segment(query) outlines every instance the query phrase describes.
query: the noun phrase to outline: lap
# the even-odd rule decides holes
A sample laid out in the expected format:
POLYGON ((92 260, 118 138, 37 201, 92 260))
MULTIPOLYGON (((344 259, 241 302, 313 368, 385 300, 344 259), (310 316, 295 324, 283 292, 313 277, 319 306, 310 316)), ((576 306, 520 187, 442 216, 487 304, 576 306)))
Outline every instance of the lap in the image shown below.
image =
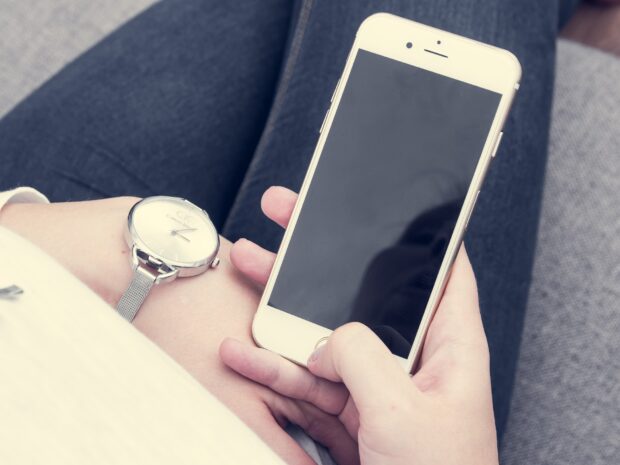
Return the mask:
POLYGON ((0 162, 3 167, 0 190, 23 184, 31 185, 43 191, 54 201, 91 199, 110 196, 168 194, 190 198, 208 210, 217 224, 222 224, 262 132, 276 83, 289 25, 290 7, 288 0, 250 1, 239 7, 227 2, 195 0, 168 0, 156 4, 105 39, 59 73, 0 121, 0 162))
POLYGON ((365 17, 378 11, 387 11, 509 49, 519 57, 524 69, 524 76, 519 94, 507 125, 501 149, 493 165, 470 226, 466 241, 478 278, 482 311, 491 350, 495 411, 500 436, 508 413, 531 272, 546 159, 550 109, 553 84, 555 43, 559 21, 559 2, 470 0, 462 1, 443 0, 338 2, 318 0, 301 2, 298 22, 290 40, 290 49, 264 135, 226 224, 225 233, 229 238, 247 237, 275 251, 281 238, 281 232, 262 217, 258 206, 261 194, 271 184, 281 184, 298 191, 317 140, 317 133, 359 25, 365 17))
POLYGON ((152 7, 71 64, 0 122, 0 160, 4 168, 0 189, 28 183, 44 191, 54 200, 88 199, 106 196, 167 194, 188 197, 207 209, 231 240, 243 235, 275 250, 281 233, 261 216, 258 199, 267 186, 278 183, 298 190, 315 144, 319 127, 359 24, 367 16, 378 11, 387 11, 513 50, 524 66, 524 78, 497 158, 492 167, 466 239, 478 279, 482 311, 491 349, 493 385, 498 428, 502 430, 507 415, 529 283, 545 165, 559 0, 539 1, 440 0, 336 2, 325 0, 295 2, 296 25, 289 36, 290 2, 283 0, 244 2, 243 9, 224 2, 191 0, 167 0, 152 7))

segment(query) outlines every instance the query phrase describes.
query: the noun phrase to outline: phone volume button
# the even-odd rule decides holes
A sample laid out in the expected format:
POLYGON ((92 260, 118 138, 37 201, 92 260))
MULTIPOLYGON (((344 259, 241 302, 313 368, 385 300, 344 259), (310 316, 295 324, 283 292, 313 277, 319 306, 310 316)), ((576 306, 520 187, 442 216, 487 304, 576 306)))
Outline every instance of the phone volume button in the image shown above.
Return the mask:
POLYGON ((319 131, 319 134, 321 134, 323 130, 325 125, 328 118, 329 113, 331 109, 331 106, 326 112, 325 116, 319 131))

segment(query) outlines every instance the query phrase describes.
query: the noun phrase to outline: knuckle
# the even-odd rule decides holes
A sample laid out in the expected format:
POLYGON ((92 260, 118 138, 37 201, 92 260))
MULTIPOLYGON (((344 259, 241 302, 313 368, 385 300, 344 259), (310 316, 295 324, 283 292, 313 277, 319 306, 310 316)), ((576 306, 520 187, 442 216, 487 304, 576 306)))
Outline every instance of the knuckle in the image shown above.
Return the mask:
POLYGON ((372 331, 366 326, 357 322, 352 322, 344 325, 335 330, 333 334, 330 338, 333 347, 337 350, 345 349, 352 344, 358 344, 362 341, 373 335, 372 331))
POLYGON ((266 386, 271 388, 277 384, 280 380, 281 375, 280 371, 279 366, 265 366, 261 369, 257 371, 257 381, 266 386))
POLYGON ((362 338, 367 337, 372 334, 371 330, 363 324, 358 322, 352 322, 344 325, 336 330, 335 333, 341 338, 362 338))
POLYGON ((321 393, 322 387, 317 377, 313 377, 310 381, 305 387, 304 392, 302 398, 303 398, 312 403, 316 402, 317 400, 321 398, 321 393))
POLYGON ((344 325, 336 330, 330 338, 331 348, 336 352, 341 354, 345 353, 353 348, 357 348, 365 353, 374 353, 378 351, 383 344, 377 335, 367 326, 358 322, 352 322, 344 325))
POLYGON ((304 413, 306 424, 304 428, 310 437, 316 437, 319 433, 325 429, 325 427, 323 419, 316 416, 311 415, 304 413))

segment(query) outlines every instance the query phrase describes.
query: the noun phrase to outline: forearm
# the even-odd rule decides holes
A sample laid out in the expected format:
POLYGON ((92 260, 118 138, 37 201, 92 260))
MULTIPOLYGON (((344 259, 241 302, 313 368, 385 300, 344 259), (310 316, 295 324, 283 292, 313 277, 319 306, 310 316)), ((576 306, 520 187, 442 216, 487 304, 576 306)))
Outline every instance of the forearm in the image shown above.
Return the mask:
POLYGON ((207 460, 217 463, 243 463, 253 459, 263 463, 281 463, 257 438, 174 363, 114 313, 96 296, 48 256, 15 235, 0 227, 0 256, 8 278, 25 289, 24 295, 12 300, 0 300, 3 336, 0 340, 0 366, 4 379, 0 386, 0 435, 3 439, 0 455, 0 463, 41 463, 53 456, 65 463, 196 463, 207 460), (244 448, 234 448, 234 441, 243 442, 244 448))
MULTIPOLYGON (((220 253, 221 263, 218 268, 192 278, 183 278, 154 287, 134 320, 134 325, 176 360, 213 392, 226 400, 226 392, 218 389, 223 377, 231 377, 230 373, 222 367, 217 355, 218 346, 225 335, 233 336, 250 341, 251 320, 258 301, 258 292, 233 270, 228 258, 230 243, 222 238, 220 253)), ((12 230, 44 250, 106 301, 113 309, 130 282, 132 273, 128 247, 123 237, 128 211, 138 198, 116 198, 94 202, 43 204, 10 204, 0 211, 0 224, 12 230)))
MULTIPOLYGON (((266 404, 276 402, 272 393, 263 387, 241 378, 222 364, 218 356, 219 346, 224 337, 231 336, 251 343, 251 323, 259 298, 257 290, 235 271, 229 261, 230 243, 221 238, 220 266, 195 277, 178 279, 172 282, 154 287, 135 318, 133 325, 156 343, 251 427, 280 454, 288 461, 299 463, 309 463, 307 457, 275 421, 266 404)), ((123 239, 128 212, 137 199, 132 197, 89 202, 42 205, 9 205, 0 215, 0 224, 10 228, 48 253, 104 299, 109 304, 108 311, 114 319, 128 327, 115 313, 114 308, 130 282, 132 273, 128 247, 123 239)), ((114 345, 122 342, 110 337, 109 344, 114 345)), ((278 403, 278 409, 285 409, 288 404, 278 403)))
POLYGON ((114 302, 124 281, 129 278, 131 272, 127 266, 127 248, 123 241, 122 233, 127 213, 132 205, 137 199, 125 197, 96 202, 96 209, 93 202, 40 204, 30 203, 17 203, 6 205, 0 212, 0 224, 28 240, 50 255, 110 304, 114 302))
MULTIPOLYGON (((251 322, 259 300, 257 289, 235 270, 229 261, 230 242, 220 237, 219 266, 195 277, 177 279, 169 283, 154 286, 133 321, 134 326, 162 348, 206 387, 242 414, 243 400, 232 398, 225 387, 234 375, 223 366, 218 356, 218 348, 226 335, 251 343, 251 322)), ((108 303, 112 313, 132 278, 130 251, 123 234, 127 226, 128 211, 140 199, 129 197, 87 202, 40 204, 9 204, 0 210, 0 225, 10 229, 43 250, 108 303)), ((239 377, 235 382, 239 384, 249 384, 239 377)))

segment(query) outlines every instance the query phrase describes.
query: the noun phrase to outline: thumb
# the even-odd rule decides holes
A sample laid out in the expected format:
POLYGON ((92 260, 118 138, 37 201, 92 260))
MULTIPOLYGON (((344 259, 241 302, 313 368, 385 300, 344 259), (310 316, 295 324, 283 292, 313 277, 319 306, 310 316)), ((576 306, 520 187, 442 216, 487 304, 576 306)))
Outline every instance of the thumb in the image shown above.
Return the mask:
POLYGON ((315 375, 336 382, 343 382, 348 389, 361 417, 377 409, 384 409, 388 403, 392 405, 400 399, 407 400, 417 393, 417 389, 410 381, 409 375, 379 338, 367 327, 359 323, 350 323, 335 330, 325 344, 316 349, 308 361, 308 369, 315 375))

